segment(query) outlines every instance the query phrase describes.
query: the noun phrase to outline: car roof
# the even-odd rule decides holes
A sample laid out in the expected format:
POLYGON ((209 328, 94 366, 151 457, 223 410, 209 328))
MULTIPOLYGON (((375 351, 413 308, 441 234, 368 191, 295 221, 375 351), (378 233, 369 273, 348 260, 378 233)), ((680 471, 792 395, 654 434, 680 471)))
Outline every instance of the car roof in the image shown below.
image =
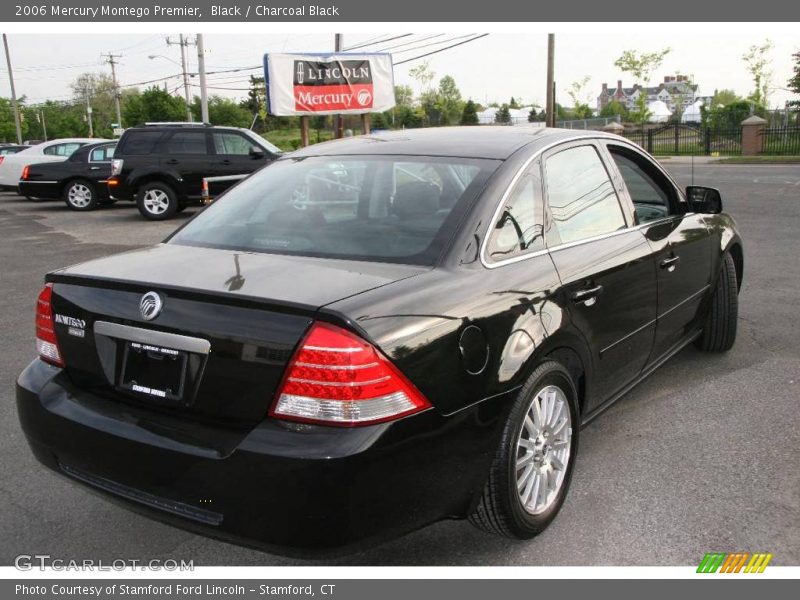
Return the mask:
POLYGON ((467 158, 506 159, 523 147, 531 145, 533 151, 559 142, 588 137, 616 137, 602 132, 538 127, 520 125, 516 126, 478 126, 444 127, 398 130, 344 138, 314 145, 292 152, 288 157, 381 154, 388 155, 443 156, 467 158))

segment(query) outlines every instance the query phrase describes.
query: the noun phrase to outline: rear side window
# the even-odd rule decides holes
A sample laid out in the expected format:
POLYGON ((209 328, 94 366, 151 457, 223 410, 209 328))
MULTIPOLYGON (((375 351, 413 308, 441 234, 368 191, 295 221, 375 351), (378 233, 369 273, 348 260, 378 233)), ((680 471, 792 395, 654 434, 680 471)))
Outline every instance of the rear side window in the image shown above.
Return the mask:
POLYGON ((71 142, 69 143, 55 144, 44 149, 42 153, 49 155, 69 157, 79 148, 84 144, 76 142, 71 142))
POLYGON ((163 133, 158 131, 141 131, 133 130, 126 133, 122 142, 121 142, 118 154, 131 155, 144 155, 152 153, 158 141, 162 137, 163 133))
POLYGON ((244 181, 206 209, 173 237, 170 243, 256 252, 417 264, 434 264, 453 235, 462 217, 499 163, 491 160, 396 156, 325 156, 279 160, 244 181))
POLYGON ((551 226, 547 233, 549 244, 569 243, 613 232, 625 228, 626 224, 621 207, 612 183, 597 150, 592 146, 587 145, 566 149, 547 158, 545 164, 545 172, 548 204, 551 218, 551 226))
POLYGON ((236 133, 222 132, 214 132, 212 135, 216 155, 249 155, 250 151, 254 144, 253 142, 236 133))
POLYGON ((544 245, 542 234, 542 209, 540 168, 537 162, 534 167, 527 170, 517 182, 503 206, 491 233, 487 247, 487 254, 490 260, 499 261, 519 255, 529 251, 542 249, 544 245))
POLYGON ((164 150, 165 154, 190 155, 203 155, 208 153, 206 135, 204 132, 175 132, 166 142, 164 150))
POLYGON ((90 162, 107 162, 111 160, 113 156, 115 147, 114 146, 98 147, 91 151, 89 159, 90 162))

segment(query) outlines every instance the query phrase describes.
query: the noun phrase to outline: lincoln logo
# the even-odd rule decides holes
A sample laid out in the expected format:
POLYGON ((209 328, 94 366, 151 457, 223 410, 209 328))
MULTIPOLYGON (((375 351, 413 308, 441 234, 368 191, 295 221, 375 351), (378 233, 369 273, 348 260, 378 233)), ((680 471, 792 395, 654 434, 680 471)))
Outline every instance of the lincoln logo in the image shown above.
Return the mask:
POLYGON ((159 295, 155 292, 152 291, 147 293, 141 298, 139 306, 141 316, 148 321, 152 320, 160 314, 163 304, 159 295))
POLYGON ((304 61, 296 61, 297 73, 296 78, 297 84, 303 85, 304 81, 304 61))

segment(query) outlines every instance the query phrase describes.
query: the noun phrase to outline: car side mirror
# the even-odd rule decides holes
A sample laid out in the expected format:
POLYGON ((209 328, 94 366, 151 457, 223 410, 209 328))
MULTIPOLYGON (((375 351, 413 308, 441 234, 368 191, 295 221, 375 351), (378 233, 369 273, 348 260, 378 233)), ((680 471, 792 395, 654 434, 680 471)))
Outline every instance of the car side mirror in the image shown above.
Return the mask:
POLYGON ((265 150, 258 146, 254 145, 250 147, 249 155, 255 159, 259 159, 264 158, 265 154, 265 150))
POLYGON ((699 186, 688 186, 686 189, 686 194, 691 210, 695 212, 709 214, 717 214, 722 212, 722 202, 719 190, 714 188, 699 186))

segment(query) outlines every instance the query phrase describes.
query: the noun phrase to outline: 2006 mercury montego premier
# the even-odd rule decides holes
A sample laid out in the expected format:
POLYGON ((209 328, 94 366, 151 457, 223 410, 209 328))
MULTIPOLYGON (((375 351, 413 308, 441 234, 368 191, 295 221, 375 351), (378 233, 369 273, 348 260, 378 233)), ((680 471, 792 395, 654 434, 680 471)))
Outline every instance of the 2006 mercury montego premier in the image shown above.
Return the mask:
POLYGON ((685 194, 653 159, 619 136, 558 130, 484 127, 393 132, 316 145, 283 157, 238 185, 161 244, 48 273, 35 313, 38 357, 18 378, 17 401, 22 427, 37 458, 50 468, 157 518, 214 536, 295 552, 330 549, 403 533, 444 518, 468 518, 486 530, 518 538, 530 538, 550 524, 564 501, 577 455, 579 428, 692 340, 707 351, 726 351, 734 343, 743 258, 741 240, 715 189, 690 186, 685 194))

